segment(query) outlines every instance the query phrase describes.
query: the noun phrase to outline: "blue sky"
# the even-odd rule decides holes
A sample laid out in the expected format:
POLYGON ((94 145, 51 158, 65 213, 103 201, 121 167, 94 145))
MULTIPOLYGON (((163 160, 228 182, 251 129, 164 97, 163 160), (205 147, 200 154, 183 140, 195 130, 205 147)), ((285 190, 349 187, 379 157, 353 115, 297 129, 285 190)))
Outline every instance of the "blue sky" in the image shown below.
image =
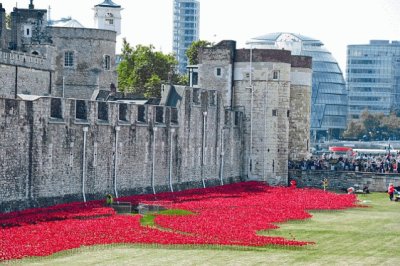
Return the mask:
MULTIPOLYGON (((276 1, 266 0, 200 0, 201 5, 200 32, 201 39, 217 42, 223 39, 237 40, 238 48, 243 47, 248 39, 268 33, 281 31, 298 33, 321 40, 338 61, 343 71, 345 71, 346 49, 347 44, 361 44, 368 43, 370 39, 377 39, 400 40, 400 0, 280 0, 276 1)), ((118 40, 117 51, 119 53, 122 36, 126 38, 131 45, 142 44, 153 44, 157 50, 161 50, 166 53, 172 51, 172 0, 112 0, 124 8, 122 12, 122 33, 118 40)), ((103 0, 34 0, 35 8, 47 9, 51 5, 51 15, 52 19, 70 16, 76 19, 86 27, 93 27, 93 14, 92 7, 103 0)), ((17 4, 19 8, 27 8, 30 0, 0 0, 8 13, 17 4)))

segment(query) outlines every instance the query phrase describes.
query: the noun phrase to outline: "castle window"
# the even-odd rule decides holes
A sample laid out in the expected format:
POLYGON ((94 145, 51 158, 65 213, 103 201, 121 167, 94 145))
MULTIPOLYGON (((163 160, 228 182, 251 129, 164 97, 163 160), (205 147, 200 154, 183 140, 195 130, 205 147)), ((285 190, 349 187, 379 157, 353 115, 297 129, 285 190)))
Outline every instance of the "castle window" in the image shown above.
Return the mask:
POLYGON ((171 108, 171 124, 178 124, 178 112, 177 108, 171 108))
POLYGON ((111 60, 110 56, 108 55, 104 55, 103 62, 103 68, 106 70, 110 70, 111 60))
POLYGON ((75 117, 76 119, 87 120, 87 112, 86 101, 82 100, 76 100, 75 117))
POLYGON ((224 118, 225 125, 230 125, 231 123, 231 112, 227 109, 226 108, 224 116, 225 120, 224 118))
POLYGON ((52 98, 51 100, 50 117, 52 118, 61 119, 63 118, 62 113, 62 103, 60 98, 52 98))
POLYGON ((160 106, 156 106, 155 109, 155 122, 158 123, 164 123, 164 107, 160 106))
POLYGON ((122 121, 128 121, 127 116, 128 111, 128 107, 127 104, 121 104, 123 103, 119 104, 119 120, 122 121))
POLYGON ((146 123, 146 107, 143 105, 139 105, 137 111, 138 109, 137 121, 139 122, 146 123))
POLYGON ((66 51, 64 54, 64 66, 66 67, 70 67, 74 66, 74 53, 71 51, 66 51))
POLYGON ((216 106, 216 91, 209 91, 209 105, 212 106, 216 106))
POLYGON ((274 109, 272 111, 272 116, 277 116, 277 111, 278 110, 274 109))
POLYGON ((24 28, 24 37, 32 37, 32 26, 30 25, 25 25, 24 28))
POLYGON ((273 80, 279 80, 279 71, 275 70, 274 72, 273 70, 273 80))
POLYGON ((236 111, 235 110, 235 114, 234 112, 235 116, 234 125, 237 126, 239 125, 239 120, 240 112, 236 111))
POLYGON ((108 106, 107 102, 98 102, 98 118, 99 120, 108 121, 108 106))
POLYGON ((222 75, 222 69, 218 67, 217 69, 216 67, 216 75, 217 77, 221 77, 222 75))
POLYGON ((112 13, 108 12, 109 13, 106 13, 105 23, 109 25, 113 25, 114 23, 114 15, 112 13))
POLYGON ((5 113, 9 115, 16 114, 16 113, 18 106, 18 101, 13 99, 5 99, 5 113))
POLYGON ((190 79, 189 83, 191 87, 198 85, 198 72, 190 71, 189 76, 189 81, 190 79))

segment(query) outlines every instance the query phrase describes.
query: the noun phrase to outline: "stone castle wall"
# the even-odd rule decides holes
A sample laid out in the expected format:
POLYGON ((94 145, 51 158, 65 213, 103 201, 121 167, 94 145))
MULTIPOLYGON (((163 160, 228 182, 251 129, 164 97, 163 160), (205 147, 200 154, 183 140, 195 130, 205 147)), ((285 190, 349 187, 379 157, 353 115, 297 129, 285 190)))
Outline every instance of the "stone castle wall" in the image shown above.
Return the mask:
POLYGON ((220 184, 229 180, 239 180, 241 176, 242 158, 241 146, 242 138, 240 123, 236 124, 228 117, 236 117, 235 112, 223 109, 221 95, 211 91, 199 89, 195 91, 182 87, 182 97, 177 108, 161 106, 140 105, 45 97, 34 101, 26 101, 10 99, 0 99, 0 125, 1 129, 0 158, 0 191, 0 212, 65 202, 98 199, 103 199, 105 194, 110 193, 121 196, 137 193, 147 193, 177 190, 189 187, 200 187, 220 184))
MULTIPOLYGON (((8 35, 12 35, 14 39, 11 46, 13 50, 7 50, 9 44, 0 42, 0 78, 4 86, 0 86, 0 96, 14 98, 17 93, 40 95, 49 95, 59 97, 90 99, 95 89, 109 89, 111 83, 117 84, 117 77, 115 61, 116 32, 107 30, 78 28, 48 27, 39 23, 44 10, 33 10, 18 9, 14 16, 16 18, 21 16, 20 20, 15 21, 12 32, 5 29, 3 22, 0 34, 5 43, 8 35), (73 66, 65 66, 65 52, 73 52, 73 66), (32 37, 23 37, 24 33, 23 29, 27 24, 32 26, 32 37), (32 16, 36 11, 38 15, 37 20, 32 20, 32 16)), ((4 17, 4 13, 0 12, 0 16, 4 17)))
POLYGON ((90 99, 95 89, 109 89, 111 83, 117 84, 117 76, 115 62, 116 33, 112 31, 95 29, 75 28, 50 27, 50 33, 52 37, 53 44, 57 49, 57 53, 55 57, 56 75, 54 82, 55 86, 54 96, 60 97, 64 94, 67 97, 71 98, 90 99), (73 52, 74 60, 74 65, 71 67, 64 67, 64 56, 65 52, 73 52), (105 69, 105 58, 106 54, 110 59, 110 65, 109 69, 105 69), (63 83, 64 85, 64 92, 63 91, 63 83))
POLYGON ((288 155, 295 153, 299 159, 304 157, 308 154, 309 130, 310 96, 311 86, 311 58, 302 56, 292 56, 290 51, 284 50, 260 49, 236 49, 235 41, 223 41, 216 45, 199 50, 199 56, 198 75, 199 85, 218 89, 224 97, 224 104, 235 110, 241 110, 244 115, 243 139, 244 145, 244 161, 243 170, 247 178, 266 181, 271 184, 278 184, 287 182, 288 170, 288 155), (304 102, 305 106, 300 105, 304 102))
POLYGON ((44 42, 48 44, 52 42, 49 40, 46 28, 47 28, 47 9, 28 9, 14 8, 10 15, 11 17, 10 45, 10 49, 14 50, 27 51, 27 46, 34 43, 38 44, 40 43, 44 44, 44 42))
POLYGON ((292 56, 291 82, 290 99, 289 128, 289 160, 303 160, 309 156, 310 144, 310 128, 311 120, 310 122, 311 102, 311 95, 312 71, 311 67, 312 61, 311 57, 297 56, 292 56))
POLYGON ((253 93, 250 86, 249 67, 249 62, 239 62, 235 64, 235 83, 234 100, 235 106, 242 106, 245 110, 245 141, 249 144, 246 150, 247 158, 252 158, 251 165, 247 165, 247 170, 252 178, 261 180, 265 180, 272 184, 282 181, 286 182, 287 172, 288 144, 288 139, 289 127, 287 115, 289 108, 290 76, 290 64, 283 63, 261 62, 252 62, 253 71, 251 85, 252 83, 253 93), (280 80, 273 80, 273 71, 279 71, 280 75, 280 80))
POLYGON ((51 81, 54 76, 54 72, 51 67, 51 62, 45 57, 41 56, 31 55, 24 53, 12 51, 0 50, 0 97, 15 98, 16 94, 20 93, 38 95, 50 95, 52 89, 51 86, 51 81))
POLYGON ((225 41, 220 44, 213 47, 209 47, 202 49, 198 52, 199 56, 199 68, 198 72, 202 74, 199 77, 199 87, 215 88, 224 94, 224 106, 232 107, 232 97, 233 75, 234 59, 235 55, 236 43, 232 41, 225 41), (219 76, 217 71, 220 71, 219 76))
POLYGON ((3 84, 0 88, 0 97, 15 98, 15 95, 19 93, 37 95, 49 95, 59 97, 65 96, 67 98, 90 99, 95 89, 109 89, 112 82, 116 85, 117 79, 115 60, 116 33, 112 31, 94 29, 49 27, 48 30, 52 37, 52 44, 32 44, 25 48, 29 50, 27 53, 7 50, 0 50, 0 80, 3 84), (72 67, 64 67, 64 56, 67 51, 73 52, 74 59, 74 63, 72 67), (105 56, 109 56, 109 69, 105 68, 105 56))
POLYGON ((39 70, 48 70, 52 69, 51 61, 46 57, 39 55, 28 54, 26 53, 15 51, 4 50, 0 50, 0 64, 5 65, 16 66, 28 68, 31 68, 39 70))
POLYGON ((290 170, 289 173, 289 180, 295 179, 298 187, 309 187, 322 188, 322 181, 326 178, 328 181, 328 190, 346 191, 350 187, 358 187, 362 189, 365 185, 369 187, 370 191, 375 192, 387 192, 388 184, 392 183, 396 186, 400 186, 400 178, 398 174, 390 173, 385 174, 368 172, 326 171, 310 170, 312 171, 290 170))

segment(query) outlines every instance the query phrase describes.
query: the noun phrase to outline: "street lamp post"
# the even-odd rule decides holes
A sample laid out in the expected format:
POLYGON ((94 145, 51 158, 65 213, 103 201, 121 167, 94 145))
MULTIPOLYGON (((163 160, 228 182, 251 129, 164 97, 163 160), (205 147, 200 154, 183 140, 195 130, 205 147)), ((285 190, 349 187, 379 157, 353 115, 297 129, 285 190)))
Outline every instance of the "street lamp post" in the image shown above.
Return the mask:
POLYGON ((118 163, 118 140, 120 128, 120 126, 116 126, 115 129, 115 148, 114 165, 114 187, 115 197, 118 198, 117 185, 118 163))
POLYGON ((152 186, 153 194, 156 194, 155 189, 155 151, 156 147, 155 143, 156 137, 156 133, 158 128, 156 127, 154 127, 153 130, 153 143, 152 160, 152 171, 151 182, 152 186))
POLYGON ((252 65, 253 49, 251 45, 250 50, 250 59, 249 66, 250 64, 249 81, 250 84, 249 88, 251 91, 250 113, 250 147, 248 165, 248 177, 252 176, 252 164, 253 164, 252 160, 253 152, 252 154, 253 144, 253 111, 254 93, 254 89, 252 81, 253 77, 252 76, 252 65))
POLYGON ((172 175, 172 161, 173 149, 172 151, 173 143, 173 135, 175 131, 175 129, 173 128, 171 128, 170 133, 170 150, 169 167, 169 181, 171 192, 173 192, 172 175))
POLYGON ((201 170, 202 180, 203 188, 207 187, 205 185, 204 171, 205 163, 205 153, 206 135, 206 129, 207 115, 207 111, 204 111, 203 114, 203 130, 202 147, 202 162, 201 166, 202 172, 201 170))

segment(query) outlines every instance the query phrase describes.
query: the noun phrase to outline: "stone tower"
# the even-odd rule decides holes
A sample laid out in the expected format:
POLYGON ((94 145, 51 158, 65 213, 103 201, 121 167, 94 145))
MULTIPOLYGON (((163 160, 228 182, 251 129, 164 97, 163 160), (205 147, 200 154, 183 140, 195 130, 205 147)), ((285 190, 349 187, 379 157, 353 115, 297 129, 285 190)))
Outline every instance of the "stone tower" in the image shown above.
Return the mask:
POLYGON ((27 52, 29 52, 30 46, 34 45, 47 43, 51 43, 47 30, 47 10, 43 9, 34 9, 33 0, 31 0, 28 9, 13 8, 15 9, 11 13, 11 39, 8 47, 12 50, 17 50, 27 52))
POLYGON ((117 32, 117 36, 121 34, 121 11, 123 10, 120 5, 118 5, 114 3, 110 0, 104 0, 103 3, 96 5, 93 9, 95 12, 94 18, 95 28, 100 29, 111 30, 117 32))
POLYGON ((198 78, 198 87, 216 89, 222 93, 225 108, 244 111, 244 149, 243 153, 244 165, 244 174, 248 179, 263 180, 271 184, 286 184, 288 175, 288 159, 304 159, 308 154, 310 123, 309 117, 310 110, 312 75, 312 58, 304 56, 293 56, 289 50, 259 49, 236 49, 235 41, 223 41, 212 47, 203 48, 199 50, 198 78))
POLYGON ((7 45, 7 40, 6 23, 6 15, 4 7, 3 9, 1 2, 0 4, 0 49, 4 49, 9 47, 5 46, 7 45))

